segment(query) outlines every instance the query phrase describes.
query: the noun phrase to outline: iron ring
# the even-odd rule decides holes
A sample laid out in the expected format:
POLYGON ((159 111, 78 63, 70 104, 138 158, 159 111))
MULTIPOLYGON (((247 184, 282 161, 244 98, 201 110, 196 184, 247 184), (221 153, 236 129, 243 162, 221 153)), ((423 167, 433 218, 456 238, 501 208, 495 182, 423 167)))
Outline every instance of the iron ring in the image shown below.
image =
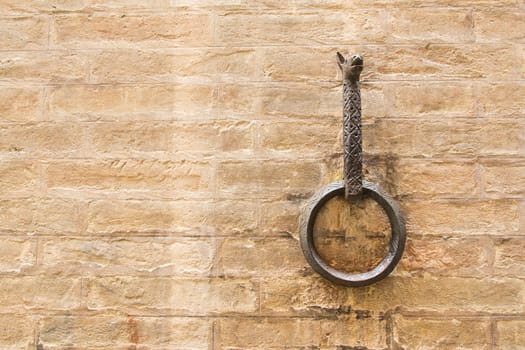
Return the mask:
POLYGON ((326 186, 313 196, 302 211, 300 221, 300 241, 302 250, 305 257, 308 262, 315 271, 325 278, 335 283, 352 287, 360 287, 369 285, 383 279, 392 272, 400 260, 404 250, 406 239, 406 230, 404 221, 400 209, 392 198, 383 192, 375 185, 363 180, 363 195, 367 196, 373 199, 383 208, 389 219, 392 230, 388 253, 376 267, 369 271, 361 273, 351 274, 340 271, 332 267, 322 260, 317 251, 314 244, 313 234, 313 230, 316 218, 319 211, 327 201, 339 195, 344 195, 345 186, 343 181, 337 181, 326 186))

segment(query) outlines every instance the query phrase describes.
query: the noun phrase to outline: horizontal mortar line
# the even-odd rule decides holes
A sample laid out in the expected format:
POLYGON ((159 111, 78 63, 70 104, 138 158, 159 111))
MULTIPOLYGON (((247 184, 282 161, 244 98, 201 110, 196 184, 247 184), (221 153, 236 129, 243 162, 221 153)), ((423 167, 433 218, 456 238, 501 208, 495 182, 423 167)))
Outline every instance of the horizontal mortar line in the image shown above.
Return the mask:
POLYGON ((504 319, 509 318, 525 318, 525 313, 517 313, 511 312, 507 313, 499 312, 478 312, 474 311, 470 312, 469 311, 463 312, 447 311, 443 312, 437 311, 434 312, 430 311, 404 311, 402 310, 394 313, 395 314, 399 314, 404 317, 411 318, 420 318, 440 320, 443 319, 450 319, 451 317, 458 318, 470 319, 481 318, 500 318, 504 319))
MULTIPOLYGON (((38 49, 28 49, 20 48, 0 49, 0 52, 9 53, 31 53, 35 52, 48 53, 53 53, 57 52, 70 54, 97 51, 107 52, 130 51, 157 51, 174 52, 189 51, 207 49, 245 50, 247 48, 258 48, 263 49, 276 47, 271 45, 245 46, 241 45, 237 46, 233 45, 215 46, 179 46, 175 47, 171 46, 147 47, 118 47, 114 48, 110 47, 96 48, 67 48, 57 47, 38 49)), ((428 45, 426 41, 422 40, 417 42, 410 42, 394 44, 386 43, 377 44, 372 43, 356 44, 343 44, 344 47, 375 48, 389 47, 410 48, 426 49, 428 45)), ((474 48, 484 46, 499 48, 508 47, 508 45, 504 45, 500 40, 493 42, 474 42, 457 44, 437 43, 429 45, 437 47, 445 47, 456 46, 459 48, 470 47, 474 48)), ((319 45, 297 44, 288 44, 286 48, 298 48, 305 49, 318 47, 324 49, 335 46, 331 44, 319 45)), ((279 48, 283 47, 280 44, 279 48)))

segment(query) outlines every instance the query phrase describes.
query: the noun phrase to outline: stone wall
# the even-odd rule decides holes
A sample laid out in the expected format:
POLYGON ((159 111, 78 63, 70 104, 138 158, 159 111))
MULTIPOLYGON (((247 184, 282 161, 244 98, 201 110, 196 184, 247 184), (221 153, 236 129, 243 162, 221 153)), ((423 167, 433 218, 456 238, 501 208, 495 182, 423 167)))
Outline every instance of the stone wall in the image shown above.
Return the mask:
MULTIPOLYGON (((525 349, 525 157, 525 0, 66 0, 2 0, 0 12, 0 349, 140 350, 187 349, 525 349), (404 258, 391 277, 371 287, 354 289, 335 286, 316 275, 304 260, 298 242, 298 215, 301 204, 319 188, 341 177, 341 83, 335 57, 337 49, 347 54, 361 52, 365 58, 362 88, 366 177, 394 195, 406 215, 409 238, 404 258)), ((343 232, 339 237, 325 236, 325 248, 344 259, 337 241, 352 250, 352 238, 343 229, 357 217, 377 223, 381 214, 357 210, 354 218, 329 219, 337 210, 325 213, 326 233, 343 232)))

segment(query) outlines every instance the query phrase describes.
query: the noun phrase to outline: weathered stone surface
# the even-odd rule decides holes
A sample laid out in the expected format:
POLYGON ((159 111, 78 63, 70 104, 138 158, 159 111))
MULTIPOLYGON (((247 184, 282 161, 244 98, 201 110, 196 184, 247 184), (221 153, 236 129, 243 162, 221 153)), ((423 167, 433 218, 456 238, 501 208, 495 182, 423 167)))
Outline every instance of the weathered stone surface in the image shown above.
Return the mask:
POLYGON ((6 88, 4 87, 0 89, 0 121, 5 122, 12 122, 35 121, 41 119, 42 114, 41 107, 43 96, 42 89, 36 88, 6 88))
POLYGON ((449 235, 453 234, 472 235, 486 234, 495 235, 513 235, 519 233, 520 211, 518 201, 508 200, 496 200, 484 201, 475 200, 466 202, 448 201, 429 202, 417 201, 404 204, 409 230, 412 232, 424 235, 449 235), (481 211, 484 215, 478 215, 481 211))
POLYGON ((65 278, 49 278, 49 276, 22 276, 20 277, 0 277, 0 305, 3 312, 10 312, 10 310, 16 310, 23 313, 26 310, 33 310, 37 309, 44 310, 70 311, 80 307, 81 280, 77 277, 65 278))
POLYGON ((502 161, 500 162, 491 162, 483 165, 483 175, 484 183, 483 187, 485 192, 491 195, 497 196, 514 195, 522 194, 525 190, 525 163, 513 161, 512 162, 502 161))
POLYGON ((3 324, 0 328, 0 346, 5 349, 29 349, 35 347, 34 340, 34 319, 25 316, 21 316, 18 314, 2 314, 0 317, 0 324, 3 324))
POLYGON ((198 276, 210 276, 213 262, 214 246, 211 238, 194 238, 180 237, 178 238, 157 238, 153 241, 149 238, 99 240, 77 239, 44 240, 41 245, 40 251, 43 268, 47 273, 74 275, 81 273, 85 276, 116 275, 141 275, 198 276))
POLYGON ((27 238, 10 238, 0 237, 0 274, 9 273, 21 273, 35 266, 36 262, 37 243, 35 239, 27 238))
POLYGON ((10 17, 0 19, 0 26, 2 29, 2 35, 0 41, 1 47, 5 50, 36 49, 46 49, 48 42, 48 18, 45 16, 32 16, 28 17, 10 17))
POLYGON ((28 161, 6 161, 0 163, 0 186, 2 189, 4 196, 9 195, 10 197, 17 196, 26 196, 35 193, 39 187, 39 163, 28 161))
POLYGON ((50 91, 49 102, 49 115, 56 120, 70 120, 74 121, 83 120, 170 120, 175 118, 208 119, 207 115, 213 110, 213 104, 214 88, 203 85, 180 85, 176 86, 163 84, 159 85, 122 86, 102 85, 86 85, 64 86, 54 88, 50 91))
POLYGON ((121 310, 125 312, 138 312, 185 315, 203 315, 237 313, 252 313, 258 310, 258 288, 251 282, 245 280, 227 279, 190 279, 117 277, 111 278, 87 278, 83 292, 83 298, 88 309, 93 310, 121 310))
POLYGON ((525 263, 525 258, 523 255, 523 251, 525 248, 525 240, 521 238, 506 238, 496 240, 495 245, 495 251, 494 266, 498 274, 513 276, 523 276, 525 273, 523 270, 523 266, 525 263))
POLYGON ((219 253, 220 273, 227 277, 250 276, 276 276, 299 275, 301 270, 305 268, 305 262, 296 240, 291 238, 251 239, 244 238, 242 239, 228 239, 222 242, 219 253))
POLYGON ((481 42, 500 42, 504 40, 523 43, 525 40, 525 15, 522 11, 496 10, 481 9, 474 11, 474 17, 475 25, 474 27, 476 39, 481 42))
POLYGON ((525 320, 501 320, 496 323, 496 349, 500 350, 507 349, 523 349, 523 345, 525 340, 525 336, 523 332, 523 328, 525 325, 525 320))
POLYGON ((170 14, 162 15, 98 15, 56 16, 52 24, 51 36, 52 46, 60 47, 79 48, 131 47, 138 45, 145 47, 154 47, 174 45, 180 46, 189 45, 207 45, 211 43, 212 37, 211 21, 210 16, 203 14, 170 14))
POLYGON ((395 318, 394 329, 394 342, 398 348, 403 348, 408 347, 430 349, 457 349, 459 345, 463 349, 491 349, 490 323, 486 321, 456 319, 438 320, 419 318, 408 318, 400 316, 395 318))

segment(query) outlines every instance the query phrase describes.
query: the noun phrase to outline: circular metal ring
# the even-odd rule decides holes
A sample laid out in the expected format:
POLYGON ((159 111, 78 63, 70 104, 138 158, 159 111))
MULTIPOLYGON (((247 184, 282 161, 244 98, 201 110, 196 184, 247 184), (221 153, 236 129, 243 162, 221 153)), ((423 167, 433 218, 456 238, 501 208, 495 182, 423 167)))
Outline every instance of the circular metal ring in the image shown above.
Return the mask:
POLYGON ((383 209, 386 213, 389 219, 392 230, 388 253, 376 267, 369 271, 361 273, 351 274, 334 269, 321 259, 314 245, 313 230, 316 218, 319 211, 324 205, 328 201, 338 195, 344 195, 344 185, 343 180, 329 184, 312 197, 301 213, 300 226, 300 241, 302 250, 305 257, 308 262, 315 271, 325 278, 335 283, 352 287, 359 287, 369 285, 383 279, 391 273, 401 258, 403 253, 406 239, 406 231, 404 221, 399 208, 392 198, 383 192, 375 185, 363 180, 363 194, 375 200, 383 209))

